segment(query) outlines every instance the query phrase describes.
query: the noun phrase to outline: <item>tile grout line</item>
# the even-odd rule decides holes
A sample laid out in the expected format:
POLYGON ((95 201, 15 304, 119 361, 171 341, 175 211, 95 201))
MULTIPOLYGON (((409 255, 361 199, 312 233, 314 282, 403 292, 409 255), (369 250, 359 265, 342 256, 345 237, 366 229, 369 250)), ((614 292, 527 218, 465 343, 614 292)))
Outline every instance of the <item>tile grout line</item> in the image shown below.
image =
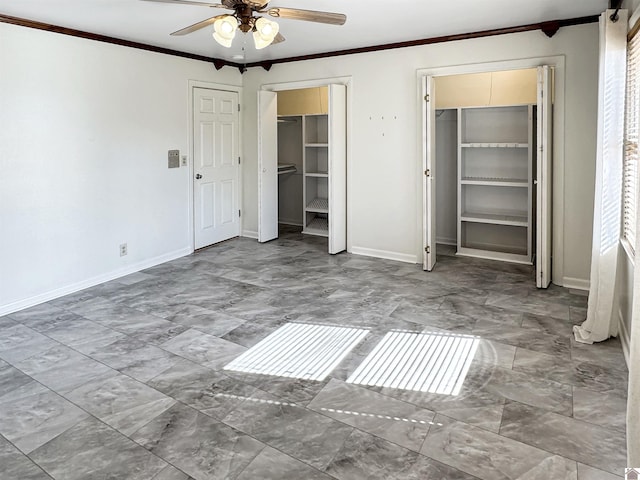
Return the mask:
MULTIPOLYGON (((515 439, 502 434, 501 431, 502 431, 503 421, 501 421, 500 430, 498 434, 502 437, 528 446, 543 451, 552 455, 561 457, 577 463, 581 463, 597 470, 603 471, 607 473, 612 473, 607 470, 602 468, 598 466, 593 465, 584 461, 562 455, 558 453, 552 452, 540 446, 537 446, 522 440, 515 439)), ((530 406, 521 402, 514 401, 510 402, 516 403, 527 406, 530 406)), ((566 417, 578 422, 581 422, 581 420, 574 419, 571 417, 566 417)), ((605 427, 594 425, 601 428, 606 429, 605 427)), ((545 413, 554 413, 556 412, 551 412, 545 411, 545 413)), ((538 407, 532 407, 541 410, 543 410, 538 407)), ((588 422, 583 423, 589 423, 589 425, 593 425, 588 422)))
MULTIPOLYGON (((101 423, 111 430, 132 442, 157 458, 168 464, 171 464, 160 456, 156 455, 145 447, 136 442, 117 428, 110 425, 84 408, 62 394, 42 383, 22 370, 17 366, 8 362, 9 365, 29 377, 32 381, 37 383, 46 389, 87 414, 89 418, 85 418, 80 420, 46 442, 36 448, 30 453, 24 452, 17 447, 16 448, 33 462, 41 468, 30 456, 32 453, 56 439, 80 423, 90 418, 91 418, 101 423)), ((101 364, 117 373, 127 377, 136 382, 140 383, 162 395, 173 400, 175 403, 165 409, 155 417, 145 424, 146 425, 171 408, 180 401, 161 392, 136 379, 113 368, 80 352, 67 345, 61 343, 54 339, 50 339, 57 342, 61 345, 72 350, 77 353, 86 357, 87 359, 95 361, 101 364)), ((74 391, 92 380, 90 380, 71 390, 74 391)), ((39 354, 35 354, 32 356, 26 358, 28 359, 39 354)), ((21 324, 26 327, 29 328, 28 326, 21 324)))
MULTIPOLYGON (((23 451, 18 447, 10 440, 0 433, 0 438, 2 438, 18 452, 28 459, 29 462, 35 466, 50 478, 53 478, 44 468, 33 460, 28 454, 23 451)), ((36 448, 34 451, 38 449, 36 448)), ((53 437, 56 438, 58 437, 53 437)))

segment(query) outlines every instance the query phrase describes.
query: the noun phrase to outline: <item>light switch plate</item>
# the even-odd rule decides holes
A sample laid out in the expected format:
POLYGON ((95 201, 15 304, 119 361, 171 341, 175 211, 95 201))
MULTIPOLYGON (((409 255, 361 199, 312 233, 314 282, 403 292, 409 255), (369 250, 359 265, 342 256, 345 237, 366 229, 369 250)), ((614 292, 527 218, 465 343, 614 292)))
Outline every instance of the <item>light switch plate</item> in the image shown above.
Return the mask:
POLYGON ((169 150, 168 153, 168 168, 179 168, 180 166, 180 155, 179 150, 169 150))

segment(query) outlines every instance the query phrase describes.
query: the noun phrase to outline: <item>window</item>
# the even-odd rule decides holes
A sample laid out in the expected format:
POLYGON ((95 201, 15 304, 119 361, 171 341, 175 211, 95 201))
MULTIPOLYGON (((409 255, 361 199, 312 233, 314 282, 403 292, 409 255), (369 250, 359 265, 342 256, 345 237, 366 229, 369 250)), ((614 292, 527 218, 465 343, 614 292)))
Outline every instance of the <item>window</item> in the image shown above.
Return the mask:
POLYGON ((640 99, 640 35, 634 35, 629 42, 627 57, 627 71, 625 115, 624 155, 623 168, 623 227, 622 236, 628 243, 631 253, 635 254, 638 174, 638 131, 640 99))

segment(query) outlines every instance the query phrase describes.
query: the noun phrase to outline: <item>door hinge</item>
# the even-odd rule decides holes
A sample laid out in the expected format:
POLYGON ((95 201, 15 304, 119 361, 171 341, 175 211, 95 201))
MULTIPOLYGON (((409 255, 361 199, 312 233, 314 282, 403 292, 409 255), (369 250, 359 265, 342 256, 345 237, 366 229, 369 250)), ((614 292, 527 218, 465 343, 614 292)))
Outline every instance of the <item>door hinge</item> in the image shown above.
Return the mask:
POLYGON ((238 159, 238 163, 240 166, 241 162, 241 158, 239 155, 238 159))
POLYGON ((428 247, 425 247, 425 252, 428 254, 432 253, 430 251, 430 246, 426 246, 428 247))
POLYGON ((241 217, 241 210, 238 211, 239 217, 241 217))
POLYGON ((238 102, 237 109, 239 113, 241 110, 241 106, 238 102))
POLYGON ((430 169, 428 169, 424 171, 425 176, 430 177, 430 169))
POLYGON ((425 101, 428 102, 430 101, 430 95, 428 94, 426 94, 424 98, 425 101))

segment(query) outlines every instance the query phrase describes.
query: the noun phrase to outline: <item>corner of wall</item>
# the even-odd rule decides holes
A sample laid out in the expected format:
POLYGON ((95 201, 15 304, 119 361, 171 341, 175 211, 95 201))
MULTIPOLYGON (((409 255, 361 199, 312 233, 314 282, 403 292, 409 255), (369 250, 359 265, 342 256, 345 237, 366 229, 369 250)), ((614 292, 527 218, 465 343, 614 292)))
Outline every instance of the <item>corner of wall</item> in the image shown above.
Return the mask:
POLYGON ((618 329, 622 347, 623 352, 628 369, 629 368, 630 348, 630 332, 627 330, 626 323, 623 316, 622 310, 619 307, 618 312, 618 329))
POLYGON ((566 288, 574 289, 578 290, 589 291, 590 287, 590 281, 586 279, 582 279, 570 277, 562 277, 562 286, 566 288))

